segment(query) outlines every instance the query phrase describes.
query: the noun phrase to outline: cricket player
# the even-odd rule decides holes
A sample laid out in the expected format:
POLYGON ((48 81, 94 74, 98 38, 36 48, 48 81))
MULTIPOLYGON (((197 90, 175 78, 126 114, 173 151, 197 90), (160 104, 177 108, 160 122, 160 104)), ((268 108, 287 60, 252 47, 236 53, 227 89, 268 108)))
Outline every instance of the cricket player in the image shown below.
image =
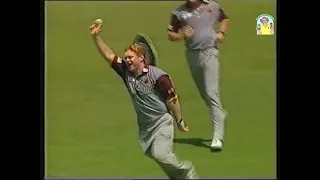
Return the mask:
MULTIPOLYGON (((191 162, 179 161, 173 151, 174 121, 181 132, 185 132, 190 131, 182 117, 179 100, 168 74, 162 70, 147 63, 152 61, 153 56, 146 52, 152 52, 148 47, 153 46, 149 40, 147 45, 138 41, 129 46, 125 51, 125 58, 118 57, 102 39, 99 34, 102 28, 102 23, 94 23, 90 27, 91 35, 96 46, 102 57, 109 63, 111 67, 122 79, 130 95, 137 116, 137 120, 139 131, 139 141, 143 151, 146 155, 154 160, 160 166, 170 179, 196 179, 197 177, 195 170, 191 162)), ((141 35, 137 35, 141 37, 135 39, 145 39, 141 35)))
POLYGON ((215 151, 221 151, 223 147, 224 135, 224 126, 227 113, 224 109, 220 100, 219 93, 219 57, 218 42, 224 42, 229 21, 229 17, 216 1, 204 0, 187 0, 184 4, 172 11, 170 24, 168 26, 168 37, 170 41, 185 41, 186 53, 186 58, 194 81, 202 97, 209 109, 210 114, 213 126, 213 138, 211 146, 211 149, 215 151), (216 24, 219 24, 219 28, 217 32, 213 29, 216 24))

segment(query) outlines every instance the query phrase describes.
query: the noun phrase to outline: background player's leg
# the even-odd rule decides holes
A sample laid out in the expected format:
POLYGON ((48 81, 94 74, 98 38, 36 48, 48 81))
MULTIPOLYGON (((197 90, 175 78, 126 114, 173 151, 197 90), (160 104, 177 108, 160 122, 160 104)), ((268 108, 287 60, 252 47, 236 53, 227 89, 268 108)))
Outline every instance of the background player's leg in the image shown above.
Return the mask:
POLYGON ((216 142, 224 140, 224 136, 226 112, 223 107, 220 98, 219 88, 220 72, 220 68, 218 56, 219 56, 219 51, 213 48, 201 52, 199 59, 203 59, 204 65, 203 63, 204 85, 204 89, 206 93, 208 106, 213 124, 213 139, 212 148, 222 149, 222 142, 216 142))
POLYGON ((173 152, 173 147, 174 129, 173 125, 170 125, 162 127, 157 131, 157 135, 155 137, 153 142, 147 152, 147 155, 156 161, 158 165, 162 168, 169 178, 174 179, 195 179, 196 175, 196 174, 191 163, 180 161, 179 161, 177 157, 173 152))
POLYGON ((188 50, 187 52, 186 50, 186 57, 193 80, 199 92, 201 97, 205 102, 207 105, 207 98, 205 89, 204 78, 203 69, 200 65, 199 55, 199 51, 188 50))
POLYGON ((213 129, 213 139, 212 148, 222 149, 222 142, 216 140, 224 140, 224 120, 226 115, 221 103, 219 95, 219 73, 218 50, 214 49, 210 49, 202 51, 187 51, 186 53, 189 66, 193 79, 196 85, 201 96, 209 108, 209 112, 211 117, 213 129), (218 141, 217 145, 213 144, 218 141))

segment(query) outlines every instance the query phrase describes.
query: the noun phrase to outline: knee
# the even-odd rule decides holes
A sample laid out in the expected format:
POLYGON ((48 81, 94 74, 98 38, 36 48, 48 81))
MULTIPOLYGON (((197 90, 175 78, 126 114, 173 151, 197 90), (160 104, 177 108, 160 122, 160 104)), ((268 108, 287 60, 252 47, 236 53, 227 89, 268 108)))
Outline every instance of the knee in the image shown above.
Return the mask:
POLYGON ((212 91, 207 93, 206 94, 206 104, 210 107, 214 108, 215 107, 220 107, 220 99, 217 91, 212 91))
POLYGON ((159 162, 164 164, 168 164, 170 161, 170 159, 172 155, 172 153, 167 153, 156 151, 151 155, 152 159, 153 159, 159 162))

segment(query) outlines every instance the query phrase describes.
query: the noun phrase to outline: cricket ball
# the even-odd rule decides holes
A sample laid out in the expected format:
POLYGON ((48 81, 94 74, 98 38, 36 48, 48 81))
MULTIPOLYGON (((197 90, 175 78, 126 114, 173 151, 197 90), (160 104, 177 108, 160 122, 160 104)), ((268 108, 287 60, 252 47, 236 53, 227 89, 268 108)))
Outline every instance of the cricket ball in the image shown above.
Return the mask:
POLYGON ((101 19, 97 19, 97 21, 96 19, 94 23, 98 24, 102 24, 103 22, 103 20, 101 19))

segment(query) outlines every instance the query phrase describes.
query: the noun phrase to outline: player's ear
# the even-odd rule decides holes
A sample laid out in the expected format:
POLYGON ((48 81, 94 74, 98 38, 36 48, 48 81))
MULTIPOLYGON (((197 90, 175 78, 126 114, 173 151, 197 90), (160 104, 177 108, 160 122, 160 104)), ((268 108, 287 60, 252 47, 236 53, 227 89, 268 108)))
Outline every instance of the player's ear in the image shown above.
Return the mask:
POLYGON ((143 55, 141 55, 138 57, 140 62, 143 62, 145 60, 145 56, 143 55))

